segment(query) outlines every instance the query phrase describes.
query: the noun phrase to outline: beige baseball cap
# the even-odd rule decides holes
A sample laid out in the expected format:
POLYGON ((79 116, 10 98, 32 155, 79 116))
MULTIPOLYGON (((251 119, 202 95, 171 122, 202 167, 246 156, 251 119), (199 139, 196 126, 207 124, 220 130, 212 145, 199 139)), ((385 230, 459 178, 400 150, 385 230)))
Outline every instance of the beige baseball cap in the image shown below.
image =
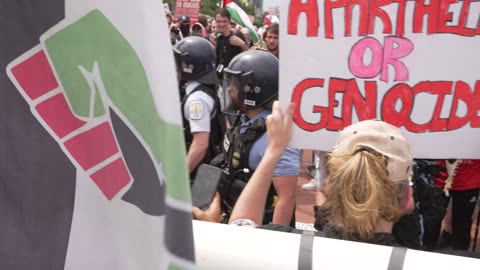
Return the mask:
POLYGON ((386 122, 374 120, 365 120, 351 125, 342 130, 332 151, 333 154, 340 155, 348 155, 353 153, 357 146, 361 146, 368 147, 387 157, 388 161, 387 169, 389 173, 389 178, 394 181, 407 181, 412 174, 413 159, 410 150, 410 145, 407 139, 402 133, 400 129, 386 122))

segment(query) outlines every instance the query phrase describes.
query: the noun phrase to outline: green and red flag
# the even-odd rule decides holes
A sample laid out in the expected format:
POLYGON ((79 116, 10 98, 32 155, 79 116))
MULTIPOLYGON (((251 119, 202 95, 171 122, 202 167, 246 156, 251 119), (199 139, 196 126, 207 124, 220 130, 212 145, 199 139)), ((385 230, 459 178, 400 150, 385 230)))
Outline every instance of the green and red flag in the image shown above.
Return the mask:
POLYGON ((2 51, 0 62, 3 71, 0 77, 1 125, 0 196, 0 269, 28 269, 33 267, 40 270, 83 269, 193 269, 195 261, 194 257, 189 183, 186 166, 179 100, 173 57, 164 16, 157 16, 163 9, 162 1, 53 0, 31 1, 8 1, 0 12, 2 51))
POLYGON ((224 0, 222 3, 224 8, 225 8, 230 12, 231 16, 231 20, 241 26, 249 29, 249 35, 251 39, 254 44, 258 43, 260 41, 251 20, 250 19, 248 14, 239 6, 232 0, 224 0))

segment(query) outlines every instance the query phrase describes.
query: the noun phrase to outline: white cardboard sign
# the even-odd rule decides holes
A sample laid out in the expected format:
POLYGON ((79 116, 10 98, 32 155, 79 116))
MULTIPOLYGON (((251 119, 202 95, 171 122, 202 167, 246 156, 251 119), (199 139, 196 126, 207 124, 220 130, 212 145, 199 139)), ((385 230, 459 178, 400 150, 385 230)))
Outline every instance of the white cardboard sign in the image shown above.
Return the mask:
POLYGON ((290 102, 297 103, 294 124, 292 147, 330 151, 336 139, 338 131, 359 120, 376 119, 385 121, 402 128, 411 143, 414 158, 480 158, 480 55, 477 51, 480 47, 480 3, 471 1, 450 1, 444 0, 414 1, 283 0, 281 4, 281 38, 280 99, 283 106, 290 102))

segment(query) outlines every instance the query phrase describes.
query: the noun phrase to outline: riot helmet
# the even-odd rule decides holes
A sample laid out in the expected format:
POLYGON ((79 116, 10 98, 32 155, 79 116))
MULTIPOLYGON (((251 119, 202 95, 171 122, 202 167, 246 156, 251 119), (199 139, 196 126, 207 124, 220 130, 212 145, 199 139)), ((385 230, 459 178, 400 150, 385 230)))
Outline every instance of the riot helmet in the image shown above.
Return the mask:
POLYGON ((192 37, 187 37, 181 40, 175 45, 174 49, 175 60, 179 79, 186 81, 196 80, 200 83, 207 84, 218 84, 218 78, 215 70, 216 54, 214 48, 209 41, 201 37, 191 36, 192 37))
POLYGON ((224 69, 223 95, 222 104, 222 109, 227 113, 243 113, 248 110, 266 106, 278 96, 278 80, 279 62, 277 58, 268 52, 257 50, 253 50, 240 53, 232 59, 228 67, 224 69))

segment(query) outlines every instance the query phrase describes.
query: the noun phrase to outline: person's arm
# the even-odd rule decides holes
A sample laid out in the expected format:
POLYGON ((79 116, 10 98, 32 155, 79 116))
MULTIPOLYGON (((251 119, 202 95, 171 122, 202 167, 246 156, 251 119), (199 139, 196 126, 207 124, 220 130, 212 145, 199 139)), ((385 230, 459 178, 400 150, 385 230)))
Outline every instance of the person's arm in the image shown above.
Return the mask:
POLYGON ((290 104, 284 117, 281 111, 279 102, 277 101, 274 103, 272 115, 267 116, 267 133, 269 144, 260 163, 239 197, 232 212, 229 223, 239 219, 248 219, 258 224, 262 223, 264 208, 268 192, 276 165, 282 156, 290 140, 292 119, 294 110, 294 105, 290 104))
POLYGON ((216 33, 211 33, 209 37, 209 40, 212 44, 215 49, 217 46, 217 40, 216 33))
POLYGON ((288 226, 289 225, 293 215, 295 205, 297 176, 277 176, 273 178, 273 184, 276 191, 278 197, 278 201, 275 207, 272 223, 277 224, 284 225, 288 226))
POLYGON ((194 219, 196 220, 209 222, 220 223, 221 219, 221 201, 220 196, 218 192, 216 192, 215 196, 210 204, 208 209, 204 211, 196 207, 192 207, 192 214, 194 219))
POLYGON ((190 174, 197 166, 198 166, 205 156, 207 152, 209 144, 209 133, 207 132, 196 132, 198 133, 193 133, 193 140, 191 145, 190 146, 187 156, 187 162, 190 174))
POLYGON ((247 51, 248 49, 248 44, 247 46, 246 42, 236 35, 232 35, 229 40, 230 44, 239 47, 243 51, 247 51))

